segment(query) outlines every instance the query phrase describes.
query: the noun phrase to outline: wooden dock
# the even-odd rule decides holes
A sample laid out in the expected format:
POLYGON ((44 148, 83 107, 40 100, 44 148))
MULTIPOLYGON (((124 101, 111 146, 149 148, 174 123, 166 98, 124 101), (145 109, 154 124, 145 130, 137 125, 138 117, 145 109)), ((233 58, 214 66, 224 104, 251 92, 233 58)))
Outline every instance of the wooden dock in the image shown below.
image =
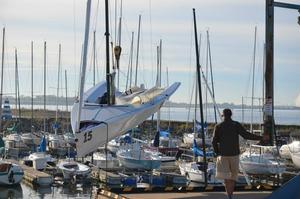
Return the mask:
POLYGON ((24 171, 24 175, 23 179, 24 179, 29 182, 35 185, 43 186, 47 186, 51 185, 53 181, 53 177, 50 175, 44 172, 39 171, 34 169, 34 168, 27 166, 23 164, 22 164, 16 160, 12 159, 7 159, 6 161, 14 163, 20 165, 24 171))

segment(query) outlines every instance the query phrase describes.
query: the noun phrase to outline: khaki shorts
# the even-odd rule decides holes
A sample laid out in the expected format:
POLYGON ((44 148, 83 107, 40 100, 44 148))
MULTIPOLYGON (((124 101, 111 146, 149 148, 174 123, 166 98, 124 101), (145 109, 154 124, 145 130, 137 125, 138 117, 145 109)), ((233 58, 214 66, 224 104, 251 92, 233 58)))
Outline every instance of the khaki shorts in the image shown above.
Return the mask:
POLYGON ((235 156, 219 156, 217 157, 216 168, 216 178, 224 180, 225 179, 236 180, 238 175, 239 169, 239 155, 235 156))

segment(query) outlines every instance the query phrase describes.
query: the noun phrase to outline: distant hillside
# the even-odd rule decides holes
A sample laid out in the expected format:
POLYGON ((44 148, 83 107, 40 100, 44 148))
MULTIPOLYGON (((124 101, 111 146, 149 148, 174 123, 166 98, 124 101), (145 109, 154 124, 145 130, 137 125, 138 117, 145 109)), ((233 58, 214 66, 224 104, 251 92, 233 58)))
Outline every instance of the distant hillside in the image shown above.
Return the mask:
MULTIPOLYGON (((249 105, 245 105, 230 103, 224 103, 220 104, 217 104, 218 107, 222 109, 226 108, 235 109, 242 109, 242 108, 246 109, 250 109, 252 107, 249 105)), ((169 101, 167 101, 164 106, 164 107, 168 107, 168 106, 172 107, 185 108, 194 107, 194 104, 188 105, 190 104, 184 103, 180 103, 169 101)), ((281 109, 288 110, 286 109, 300 110, 300 107, 292 106, 275 106, 275 109, 281 109)), ((207 104, 209 108, 213 108, 214 107, 213 103, 209 103, 207 104)), ((259 106, 254 106, 254 109, 260 109, 263 107, 259 106)))

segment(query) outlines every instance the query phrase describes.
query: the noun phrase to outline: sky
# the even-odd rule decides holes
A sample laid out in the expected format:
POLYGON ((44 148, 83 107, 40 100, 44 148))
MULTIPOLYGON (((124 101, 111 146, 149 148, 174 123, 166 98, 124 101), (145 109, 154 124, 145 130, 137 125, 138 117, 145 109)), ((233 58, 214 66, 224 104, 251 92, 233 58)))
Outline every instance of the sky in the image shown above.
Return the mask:
MULTIPOLYGON (((120 64, 120 91, 125 88, 129 60, 131 37, 131 32, 134 32, 134 53, 133 68, 135 68, 136 59, 138 16, 142 16, 139 58, 138 83, 143 83, 148 87, 154 86, 156 73, 156 48, 161 38, 162 42, 162 85, 167 86, 167 69, 169 84, 178 80, 182 85, 172 97, 172 101, 190 103, 196 66, 192 8, 196 9, 198 32, 201 36, 200 63, 206 75, 206 60, 207 38, 206 31, 209 30, 212 56, 212 63, 216 102, 241 104, 242 98, 247 99, 246 103, 250 104, 252 77, 254 42, 254 30, 257 25, 257 42, 255 72, 254 96, 258 98, 262 97, 263 75, 263 55, 265 12, 265 1, 259 0, 244 1, 234 0, 122 0, 122 52, 120 64)), ((4 83, 4 95, 13 95, 15 91, 15 61, 14 52, 16 47, 18 54, 18 62, 20 89, 20 95, 29 96, 31 91, 31 59, 30 42, 34 42, 34 95, 43 95, 43 51, 44 40, 47 44, 47 94, 55 95, 58 82, 58 45, 62 44, 62 71, 59 76, 60 82, 60 88, 59 95, 65 95, 64 71, 67 70, 68 87, 68 96, 75 96, 78 91, 78 87, 82 45, 84 36, 86 0, 0 0, 0 24, 6 28, 5 48, 4 83)), ((297 23, 299 12, 275 7, 274 54, 274 86, 275 90, 274 103, 278 105, 295 105, 300 106, 300 61, 299 57, 300 27, 297 23)), ((92 75, 92 32, 96 30, 97 71, 96 78, 97 82, 104 80, 105 63, 104 10, 104 1, 92 0, 92 5, 87 72, 85 89, 91 88, 93 82, 92 75)), ((120 17, 120 0, 110 0, 110 26, 111 40, 115 42, 115 16, 120 17), (119 11, 115 15, 115 2, 119 11)), ((285 2, 300 4, 300 0, 290 0, 285 2)), ((204 88, 203 95, 205 100, 206 93, 204 88)), ((259 104, 258 100, 253 103, 259 104)))

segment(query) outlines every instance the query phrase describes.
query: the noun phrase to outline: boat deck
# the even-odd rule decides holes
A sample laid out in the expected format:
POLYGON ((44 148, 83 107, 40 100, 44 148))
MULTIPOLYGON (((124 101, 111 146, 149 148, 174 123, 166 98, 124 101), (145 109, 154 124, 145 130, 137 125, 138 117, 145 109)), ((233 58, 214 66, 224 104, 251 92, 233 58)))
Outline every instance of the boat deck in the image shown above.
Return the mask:
POLYGON ((7 159, 6 161, 14 163, 20 165, 24 171, 24 176, 23 178, 33 184, 41 186, 47 186, 53 183, 53 177, 50 175, 44 172, 39 171, 34 169, 34 168, 27 166, 23 164, 22 164, 16 160, 12 159, 7 159))

